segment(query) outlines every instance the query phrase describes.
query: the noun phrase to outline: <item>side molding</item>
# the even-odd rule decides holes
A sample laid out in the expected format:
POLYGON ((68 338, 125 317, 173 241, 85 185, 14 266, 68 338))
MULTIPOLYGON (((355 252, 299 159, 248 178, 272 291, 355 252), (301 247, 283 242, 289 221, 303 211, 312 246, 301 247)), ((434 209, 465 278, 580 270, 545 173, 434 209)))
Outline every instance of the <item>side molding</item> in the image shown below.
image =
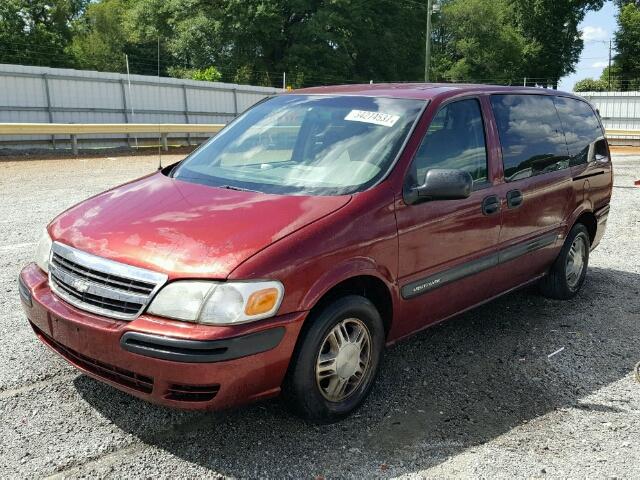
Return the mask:
POLYGON ((403 299, 410 299, 436 289, 453 282, 512 260, 531 252, 545 247, 554 243, 558 237, 558 233, 549 233, 535 239, 518 244, 441 272, 418 280, 405 285, 401 289, 401 295, 403 299))

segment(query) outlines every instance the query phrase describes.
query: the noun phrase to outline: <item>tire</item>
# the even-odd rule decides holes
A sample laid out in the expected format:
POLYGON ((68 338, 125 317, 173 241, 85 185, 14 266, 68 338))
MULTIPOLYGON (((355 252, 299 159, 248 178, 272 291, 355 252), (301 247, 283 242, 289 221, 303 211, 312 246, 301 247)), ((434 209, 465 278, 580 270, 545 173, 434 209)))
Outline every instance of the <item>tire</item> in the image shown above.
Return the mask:
POLYGON ((347 416, 361 405, 369 393, 374 383, 382 355, 385 341, 385 334, 382 320, 375 306, 366 298, 350 294, 331 303, 311 318, 307 319, 309 326, 304 333, 296 350, 283 388, 285 397, 296 412, 307 420, 316 423, 333 423, 347 416))
POLYGON ((570 231, 558 256, 547 275, 543 277, 539 284, 541 293, 548 298, 566 300, 575 296, 583 285, 586 275, 588 265, 590 246, 590 240, 588 232, 584 224, 578 223, 570 231), (579 265, 573 261, 578 259, 578 255, 581 259, 579 265))

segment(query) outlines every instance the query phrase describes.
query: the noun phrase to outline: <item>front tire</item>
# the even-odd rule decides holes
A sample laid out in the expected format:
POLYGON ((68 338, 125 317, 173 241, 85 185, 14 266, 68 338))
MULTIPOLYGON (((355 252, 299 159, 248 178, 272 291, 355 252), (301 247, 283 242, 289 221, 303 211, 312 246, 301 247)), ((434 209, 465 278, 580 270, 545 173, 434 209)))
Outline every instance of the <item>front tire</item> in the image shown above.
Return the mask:
POLYGON ((590 246, 590 240, 588 232, 586 228, 583 224, 578 223, 571 229, 559 254, 549 272, 540 282, 540 289, 543 295, 549 298, 566 300, 575 296, 583 285, 586 275, 588 265, 590 246))
POLYGON ((304 418, 315 423, 331 423, 344 418, 360 406, 371 390, 377 373, 384 346, 385 336, 383 323, 379 313, 373 304, 366 298, 354 294, 339 299, 327 306, 317 314, 307 320, 310 324, 304 335, 293 359, 290 371, 284 386, 284 392, 293 408, 304 418))

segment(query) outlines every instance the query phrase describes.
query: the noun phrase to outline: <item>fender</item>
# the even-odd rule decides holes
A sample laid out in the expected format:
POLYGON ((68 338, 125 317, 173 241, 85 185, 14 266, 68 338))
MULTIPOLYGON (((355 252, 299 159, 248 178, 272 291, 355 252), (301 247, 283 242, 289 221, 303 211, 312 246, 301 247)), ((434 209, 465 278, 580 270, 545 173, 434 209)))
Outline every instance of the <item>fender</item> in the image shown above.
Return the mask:
POLYGON ((567 238, 566 237, 578 218, 585 213, 593 213, 593 206, 590 200, 584 199, 574 210, 568 218, 563 234, 563 238, 567 238))
POLYGON ((397 286, 392 274, 387 268, 376 263, 375 260, 369 257, 356 257, 340 263, 330 270, 326 272, 319 278, 315 282, 301 301, 299 306, 299 310, 304 311, 309 310, 332 288, 338 284, 348 279, 360 276, 370 276, 375 277, 382 281, 387 287, 391 293, 393 303, 396 304, 399 295, 397 286))

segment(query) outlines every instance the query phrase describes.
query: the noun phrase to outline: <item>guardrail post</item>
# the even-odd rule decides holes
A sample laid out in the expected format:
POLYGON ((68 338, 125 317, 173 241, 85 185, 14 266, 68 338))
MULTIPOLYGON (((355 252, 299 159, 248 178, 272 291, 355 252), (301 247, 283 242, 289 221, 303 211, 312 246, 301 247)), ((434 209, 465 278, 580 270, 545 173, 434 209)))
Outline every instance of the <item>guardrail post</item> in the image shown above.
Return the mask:
POLYGON ((168 133, 161 133, 161 139, 162 147, 163 151, 168 151, 167 134, 168 133))
POLYGON ((237 117, 238 113, 238 105, 237 92, 237 88, 234 87, 232 90, 233 94, 234 110, 234 116, 237 117))
MULTIPOLYGON (((130 123, 130 119, 129 118, 125 87, 123 79, 120 79, 121 91, 122 95, 123 109, 124 113, 125 123, 130 123)), ((131 137, 129 133, 127 133, 126 136, 128 146, 131 148, 131 137)))
MULTIPOLYGON (((48 79, 48 75, 46 73, 42 73, 42 78, 44 82, 46 96, 48 116, 49 120, 49 123, 53 123, 53 116, 50 91, 48 79)), ((56 147, 55 135, 51 135, 51 141, 54 151, 56 147)))
POLYGON ((79 155, 78 154, 78 150, 77 135, 73 134, 71 134, 71 141, 72 151, 75 156, 79 155))

